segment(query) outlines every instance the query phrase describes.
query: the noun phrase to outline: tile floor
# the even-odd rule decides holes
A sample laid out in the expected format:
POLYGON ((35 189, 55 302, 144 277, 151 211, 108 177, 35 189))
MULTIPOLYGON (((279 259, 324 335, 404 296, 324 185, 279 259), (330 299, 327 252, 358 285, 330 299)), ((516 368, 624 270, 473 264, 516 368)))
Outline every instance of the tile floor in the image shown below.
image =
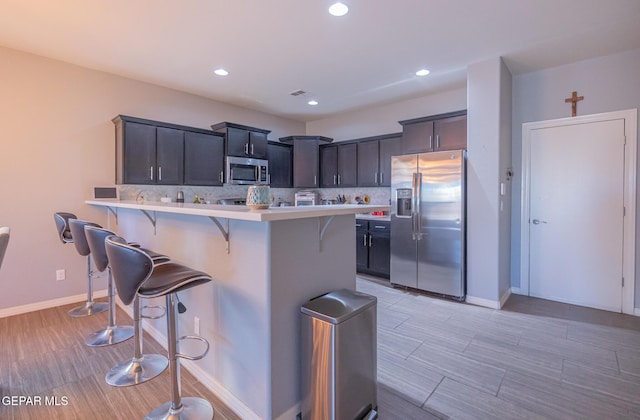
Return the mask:
POLYGON ((357 289, 378 297, 378 358, 379 410, 381 419, 417 419, 440 418, 473 419, 599 419, 640 418, 640 318, 521 296, 513 295, 501 311, 431 297, 423 294, 392 288, 377 281, 360 277, 357 282, 357 289))

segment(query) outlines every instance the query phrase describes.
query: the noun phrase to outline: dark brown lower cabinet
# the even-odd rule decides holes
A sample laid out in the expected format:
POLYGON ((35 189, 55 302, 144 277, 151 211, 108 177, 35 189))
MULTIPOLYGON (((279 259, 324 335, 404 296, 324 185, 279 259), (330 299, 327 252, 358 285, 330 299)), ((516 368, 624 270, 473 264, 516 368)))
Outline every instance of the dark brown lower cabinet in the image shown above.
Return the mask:
POLYGON ((356 219, 356 267, 358 272, 374 275, 379 277, 390 278, 390 222, 386 221, 381 221, 356 219))

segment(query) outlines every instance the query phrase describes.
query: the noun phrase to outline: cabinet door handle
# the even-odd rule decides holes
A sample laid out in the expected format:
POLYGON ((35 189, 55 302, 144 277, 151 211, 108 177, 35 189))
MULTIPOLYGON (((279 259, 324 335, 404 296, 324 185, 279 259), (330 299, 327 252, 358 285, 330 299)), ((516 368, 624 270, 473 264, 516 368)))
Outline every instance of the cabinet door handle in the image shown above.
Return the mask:
POLYGON ((374 177, 374 183, 377 184, 378 184, 378 173, 376 170, 374 177))
POLYGON ((374 227, 377 229, 386 229, 386 226, 380 225, 375 225, 374 227))
POLYGON ((219 179, 220 183, 223 183, 223 172, 225 171, 220 171, 219 179))
POLYGON ((153 172, 154 170, 153 166, 152 165, 150 168, 150 180, 152 180, 153 182, 154 176, 153 172))
POLYGON ((368 246, 371 247, 372 245, 372 235, 368 235, 369 237, 369 241, 368 246))
POLYGON ((160 181, 162 181, 162 168, 160 167, 158 167, 159 174, 158 179, 160 181))
POLYGON ((341 179, 340 174, 337 175, 338 185, 342 184, 341 183, 341 179))
POLYGON ((317 177, 318 176, 314 175, 314 184, 313 182, 314 186, 317 185, 317 177))
POLYGON ((436 135, 436 148, 439 149, 440 149, 441 145, 440 144, 440 136, 438 135, 436 135))
POLYGON ((430 134, 429 139, 429 149, 432 150, 433 148, 433 144, 432 137, 430 134))
POLYGON ((363 236, 363 246, 365 246, 366 248, 367 244, 367 236, 369 236, 365 233, 363 236))
POLYGON ((254 155, 254 145, 252 142, 251 147, 251 155, 254 155))
POLYGON ((380 172, 380 184, 382 185, 384 183, 383 178, 384 180, 383 174, 384 173, 380 172))
POLYGON ((245 143, 244 148, 244 154, 247 155, 249 154, 249 144, 247 143, 245 143))
POLYGON ((333 184, 336 185, 337 183, 337 176, 338 175, 334 174, 333 179, 333 184))

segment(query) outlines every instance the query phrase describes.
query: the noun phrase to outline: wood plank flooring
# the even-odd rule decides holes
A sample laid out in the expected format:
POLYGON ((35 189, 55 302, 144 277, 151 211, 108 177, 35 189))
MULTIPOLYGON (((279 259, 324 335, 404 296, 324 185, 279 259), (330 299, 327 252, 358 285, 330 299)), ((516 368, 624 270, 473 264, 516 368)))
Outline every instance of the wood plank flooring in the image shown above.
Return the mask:
MULTIPOLYGON (((133 341, 129 340, 113 346, 90 348, 84 344, 84 336, 107 326, 107 312, 88 317, 70 318, 66 312, 78 304, 73 304, 0 319, 0 398, 0 419, 6 420, 37 419, 141 419, 153 409, 170 400, 170 379, 168 370, 153 380, 140 385, 127 387, 112 387, 106 384, 104 378, 106 372, 114 365, 133 356, 133 341), (41 398, 41 404, 29 405, 11 405, 10 396, 21 397, 41 398)), ((240 419, 185 369, 181 369, 182 395, 206 398, 214 406, 216 420, 240 419)), ((145 353, 166 354, 166 350, 145 333, 144 340, 145 353)), ((118 325, 131 325, 131 319, 119 308, 117 314, 118 325)))
POLYGON ((378 296, 378 359, 379 409, 381 419, 621 419, 640 418, 640 318, 543 300, 513 295, 502 310, 494 310, 431 297, 423 294, 392 288, 380 281, 358 277, 357 290, 378 296))
MULTIPOLYGON (((640 418, 640 318, 514 295, 500 311, 435 298, 390 287, 370 279, 358 278, 357 289, 378 296, 378 349, 379 413, 381 419, 621 419, 640 418)), ((84 336, 107 325, 106 314, 72 319, 66 313, 74 304, 0 319, 0 396, 56 397, 59 405, 11 406, 0 403, 0 419, 138 419, 169 399, 169 371, 152 381, 135 387, 115 388, 104 383, 104 373, 117 362, 132 357, 132 341, 108 347, 92 348, 84 346, 84 336)), ((215 396, 183 368, 182 395, 204 397, 214 405, 216 419, 239 419, 215 396)), ((164 354, 164 349, 149 336, 145 334, 145 351, 164 354)), ((126 314, 118 309, 119 324, 125 325, 131 321, 126 314)))

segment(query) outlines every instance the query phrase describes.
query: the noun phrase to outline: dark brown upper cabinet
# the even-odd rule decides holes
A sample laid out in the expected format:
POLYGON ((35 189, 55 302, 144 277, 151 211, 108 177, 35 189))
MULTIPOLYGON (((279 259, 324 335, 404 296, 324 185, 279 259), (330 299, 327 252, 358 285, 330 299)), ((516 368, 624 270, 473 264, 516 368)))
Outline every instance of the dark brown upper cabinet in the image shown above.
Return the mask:
POLYGON ((358 140, 357 145, 358 149, 357 156, 358 186, 363 187, 390 186, 391 172, 391 157, 402 153, 401 133, 382 135, 358 140))
POLYGON ((225 133, 226 151, 226 155, 261 159, 267 159, 267 136, 271 131, 229 122, 222 122, 211 126, 214 131, 225 133))
POLYGON ((328 188, 331 187, 353 187, 357 186, 357 143, 350 143, 348 144, 337 144, 324 146, 320 147, 320 164, 321 182, 320 187, 328 188))
POLYGON ((116 184, 204 185, 222 185, 221 176, 224 160, 224 135, 208 130, 127 116, 119 115, 112 120, 116 128, 116 184))
POLYGON ((434 150, 451 150, 466 149, 467 145, 467 119, 466 114, 462 116, 458 116, 440 119, 434 121, 434 138, 435 136, 434 150))
POLYGON ((300 136, 293 136, 283 137, 279 139, 281 143, 293 144, 293 186, 296 188, 315 188, 319 187, 319 148, 321 143, 331 143, 333 139, 321 136, 309 136, 304 135, 300 136))
POLYGON ((467 141, 467 131, 466 110, 398 122, 403 126, 402 141, 402 154, 418 153, 445 150, 466 149, 467 141))
POLYGON ((116 126, 116 184, 148 184, 179 185, 183 183, 184 153, 184 131, 179 129, 159 126, 148 120, 136 119, 131 117, 119 116, 112 120, 116 126))
POLYGON ((269 174, 270 186, 276 188, 289 188, 293 187, 293 146, 276 142, 269 141, 267 146, 269 165, 269 174))
POLYGON ((217 133, 209 134, 193 132, 185 132, 185 165, 184 184, 188 185, 211 186, 222 186, 224 179, 224 136, 217 133))
POLYGON ((399 134, 395 134, 391 136, 378 141, 380 145, 379 150, 380 154, 379 159, 379 167, 380 174, 378 178, 378 186, 391 186, 391 157, 403 154, 402 153, 402 136, 399 134))

